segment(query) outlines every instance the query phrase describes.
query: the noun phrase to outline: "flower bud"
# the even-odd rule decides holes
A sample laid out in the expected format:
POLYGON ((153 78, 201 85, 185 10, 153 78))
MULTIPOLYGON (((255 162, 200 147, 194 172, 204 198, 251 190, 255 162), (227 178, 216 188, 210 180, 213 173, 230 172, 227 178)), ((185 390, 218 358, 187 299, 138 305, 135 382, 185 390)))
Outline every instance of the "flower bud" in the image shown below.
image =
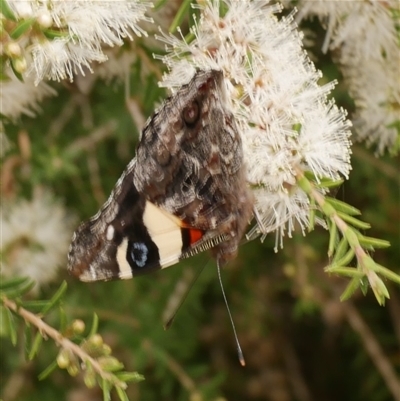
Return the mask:
POLYGON ((22 73, 26 71, 27 67, 27 63, 25 58, 22 57, 15 60, 13 64, 15 69, 18 73, 22 73))
POLYGON ((94 334, 94 335, 90 337, 88 341, 89 341, 92 346, 99 347, 103 345, 103 339, 101 335, 99 334, 94 334))
POLYGON ((21 48, 17 42, 10 42, 6 44, 4 50, 7 55, 14 58, 15 57, 20 57, 22 53, 21 50, 21 48))
POLYGON ((74 377, 75 376, 79 373, 79 365, 78 367, 77 363, 71 363, 67 368, 68 373, 72 376, 74 377))
POLYGON ((57 357, 57 365, 62 369, 66 369, 70 364, 70 353, 68 350, 64 349, 60 351, 57 357))
POLYGON ((82 320, 78 319, 77 319, 73 321, 72 326, 72 330, 74 334, 78 335, 83 333, 85 329, 85 324, 82 320))
POLYGON ((106 356, 111 354, 112 350, 110 346, 107 344, 103 344, 102 349, 102 354, 106 356))
POLYGON ((37 16, 37 22, 41 28, 48 28, 52 26, 53 22, 53 20, 50 14, 47 10, 45 10, 37 16))
POLYGON ((94 388, 96 385, 96 375, 93 370, 89 370, 85 373, 84 378, 84 382, 87 388, 88 386, 89 390, 90 388, 94 388))

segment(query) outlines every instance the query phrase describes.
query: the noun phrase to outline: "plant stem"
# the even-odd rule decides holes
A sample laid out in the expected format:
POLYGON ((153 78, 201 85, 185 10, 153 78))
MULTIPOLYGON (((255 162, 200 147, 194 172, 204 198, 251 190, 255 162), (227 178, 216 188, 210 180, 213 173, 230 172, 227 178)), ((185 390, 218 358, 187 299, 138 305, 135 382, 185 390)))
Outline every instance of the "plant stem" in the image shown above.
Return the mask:
POLYGON ((126 383, 118 380, 116 376, 108 372, 104 371, 100 364, 93 358, 84 351, 81 347, 62 335, 61 333, 43 321, 40 317, 20 306, 19 306, 13 301, 4 296, 2 298, 3 305, 23 318, 27 322, 36 327, 44 338, 49 337, 53 339, 61 348, 69 350, 84 362, 86 362, 91 365, 94 371, 105 380, 111 383, 115 386, 121 387, 122 389, 126 389, 126 383))

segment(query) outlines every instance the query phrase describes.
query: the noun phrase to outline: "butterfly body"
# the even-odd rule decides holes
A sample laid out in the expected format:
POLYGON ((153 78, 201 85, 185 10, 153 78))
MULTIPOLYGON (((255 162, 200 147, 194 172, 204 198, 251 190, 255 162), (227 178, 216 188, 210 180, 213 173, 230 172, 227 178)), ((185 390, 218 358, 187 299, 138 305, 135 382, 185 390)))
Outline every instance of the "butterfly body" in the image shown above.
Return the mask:
POLYGON ((136 156, 128 165, 106 203, 97 214, 78 228, 74 235, 70 249, 68 267, 71 272, 83 281, 107 280, 115 278, 127 278, 169 266, 198 252, 208 249, 221 265, 236 256, 239 243, 252 215, 253 200, 246 183, 241 140, 233 117, 226 107, 226 96, 222 73, 217 71, 198 71, 190 82, 169 98, 162 105, 147 122, 137 149, 136 156))

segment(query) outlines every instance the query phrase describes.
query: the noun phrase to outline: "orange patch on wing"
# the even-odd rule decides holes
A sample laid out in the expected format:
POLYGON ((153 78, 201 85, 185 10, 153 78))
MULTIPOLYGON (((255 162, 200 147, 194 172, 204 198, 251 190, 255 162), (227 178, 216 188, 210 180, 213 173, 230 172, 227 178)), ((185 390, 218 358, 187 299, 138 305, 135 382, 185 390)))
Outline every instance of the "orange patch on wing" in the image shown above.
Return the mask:
POLYGON ((197 242, 203 237, 204 233, 202 230, 191 228, 189 228, 190 244, 191 245, 192 245, 197 242))

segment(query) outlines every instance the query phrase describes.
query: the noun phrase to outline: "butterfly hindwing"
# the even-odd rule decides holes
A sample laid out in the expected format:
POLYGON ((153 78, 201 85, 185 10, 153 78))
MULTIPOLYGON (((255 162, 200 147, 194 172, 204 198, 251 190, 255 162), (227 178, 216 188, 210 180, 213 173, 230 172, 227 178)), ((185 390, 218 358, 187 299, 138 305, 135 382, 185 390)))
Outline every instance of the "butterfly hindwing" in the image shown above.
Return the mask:
MULTIPOLYGON (((69 257, 71 266, 70 271, 84 281, 119 279, 126 279, 143 274, 178 263, 182 259, 215 246, 227 238, 216 231, 206 233, 202 230, 188 226, 176 217, 155 205, 139 194, 134 185, 125 183, 123 191, 114 191, 109 201, 98 215, 80 226, 75 235, 69 257), (109 208, 114 209, 113 202, 118 202, 118 211, 112 220, 106 220, 106 216, 110 216, 109 208), (75 243, 79 240, 80 245, 75 243)), ((131 173, 127 173, 122 180, 131 180, 131 173)))

